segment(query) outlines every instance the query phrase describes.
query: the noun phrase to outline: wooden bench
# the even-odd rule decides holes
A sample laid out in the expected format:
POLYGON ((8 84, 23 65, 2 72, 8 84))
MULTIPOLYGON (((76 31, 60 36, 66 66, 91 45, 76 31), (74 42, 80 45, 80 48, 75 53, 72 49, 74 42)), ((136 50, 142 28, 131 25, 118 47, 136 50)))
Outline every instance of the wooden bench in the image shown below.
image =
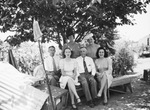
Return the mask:
POLYGON ((110 97, 110 91, 109 93, 110 90, 121 93, 126 93, 127 91, 127 87, 129 89, 131 93, 133 92, 132 88, 131 83, 133 80, 134 79, 136 78, 138 74, 133 74, 135 75, 126 75, 114 78, 112 83, 109 89, 108 90, 108 97, 110 97), (117 86, 124 86, 124 90, 123 91, 114 89, 112 88, 117 86))
MULTIPOLYGON (((138 74, 133 74, 135 75, 127 75, 121 76, 114 78, 113 77, 113 81, 109 89, 108 90, 108 97, 110 97, 110 90, 113 91, 121 93, 126 93, 127 89, 128 88, 132 94, 133 90, 132 89, 131 82, 132 82, 134 78, 136 78, 138 74), (124 90, 119 90, 113 88, 117 86, 123 86, 124 88, 124 90)), ((77 91, 79 95, 80 96, 84 95, 83 91, 81 86, 79 86, 78 88, 77 86, 77 91)))
MULTIPOLYGON (((67 108, 68 96, 68 90, 59 88, 60 87, 51 86, 50 84, 53 99, 54 103, 54 106, 55 110, 65 110, 66 106, 67 108)), ((38 87, 35 88, 39 89, 44 92, 48 93, 47 86, 44 84, 42 84, 38 87)), ((51 105, 49 106, 48 104, 46 101, 41 110, 52 110, 52 107, 51 108, 50 106, 53 106, 50 104, 51 105)))

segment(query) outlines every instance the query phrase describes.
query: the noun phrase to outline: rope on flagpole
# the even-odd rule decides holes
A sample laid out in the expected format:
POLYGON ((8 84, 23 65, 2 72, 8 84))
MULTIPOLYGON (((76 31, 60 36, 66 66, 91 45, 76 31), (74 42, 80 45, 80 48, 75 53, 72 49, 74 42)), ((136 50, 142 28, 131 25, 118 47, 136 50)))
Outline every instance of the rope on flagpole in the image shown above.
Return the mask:
POLYGON ((48 75, 46 74, 46 70, 45 69, 43 57, 41 49, 40 40, 38 40, 39 47, 40 55, 43 67, 45 74, 46 80, 46 84, 48 89, 50 100, 48 98, 48 101, 50 105, 50 101, 51 99, 52 109, 52 110, 56 110, 55 109, 54 105, 51 91, 51 87, 49 85, 48 75))

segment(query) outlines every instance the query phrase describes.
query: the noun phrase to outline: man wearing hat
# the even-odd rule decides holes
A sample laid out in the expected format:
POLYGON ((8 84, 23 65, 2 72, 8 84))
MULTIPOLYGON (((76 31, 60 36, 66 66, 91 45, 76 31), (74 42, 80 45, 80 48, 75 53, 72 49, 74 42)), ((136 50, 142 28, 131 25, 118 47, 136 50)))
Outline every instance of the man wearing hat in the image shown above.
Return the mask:
POLYGON ((87 40, 88 44, 86 48, 87 48, 87 56, 91 57, 91 59, 92 57, 94 61, 96 58, 96 52, 97 50, 100 46, 99 45, 94 43, 93 34, 91 33, 89 34, 86 36, 85 35, 85 40, 87 40))

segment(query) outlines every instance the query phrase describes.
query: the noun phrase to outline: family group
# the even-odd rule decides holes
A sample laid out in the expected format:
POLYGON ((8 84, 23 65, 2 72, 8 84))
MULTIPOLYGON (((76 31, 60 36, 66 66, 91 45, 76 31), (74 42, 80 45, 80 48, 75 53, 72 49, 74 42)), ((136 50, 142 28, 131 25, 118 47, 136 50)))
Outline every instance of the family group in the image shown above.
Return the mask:
MULTIPOLYGON (((83 103, 82 102, 77 92, 76 87, 76 86, 81 85, 82 88, 86 98, 87 104, 89 106, 92 108, 97 105, 103 93, 104 99, 103 104, 106 105, 108 104, 107 91, 110 86, 112 82, 113 77, 112 76, 112 63, 111 58, 108 57, 108 54, 104 47, 100 47, 99 45, 94 43, 94 40, 90 33, 90 35, 87 39, 89 45, 85 47, 86 46, 79 46, 79 44, 75 42, 74 41, 74 37, 75 36, 71 35, 68 36, 69 42, 64 45, 62 51, 62 56, 63 58, 59 60, 55 60, 55 54, 56 50, 54 46, 51 46, 48 48, 49 56, 44 59, 44 63, 45 69, 49 79, 49 84, 53 85, 54 86, 58 86, 63 89, 68 89, 70 95, 72 108, 75 110, 77 110, 79 105, 83 103)), ((35 76, 42 75, 44 78, 44 74, 40 74, 44 72, 43 67, 44 66, 40 65, 34 69, 34 71, 33 75, 35 76)))

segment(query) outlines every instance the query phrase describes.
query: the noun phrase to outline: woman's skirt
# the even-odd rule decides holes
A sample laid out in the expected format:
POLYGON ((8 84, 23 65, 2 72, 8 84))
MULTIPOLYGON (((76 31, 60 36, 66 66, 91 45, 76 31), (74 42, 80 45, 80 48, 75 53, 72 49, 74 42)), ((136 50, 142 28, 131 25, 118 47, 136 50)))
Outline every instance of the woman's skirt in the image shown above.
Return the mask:
POLYGON ((78 82, 78 78, 75 79, 75 80, 72 78, 68 76, 61 76, 59 80, 60 84, 60 86, 62 89, 66 89, 65 88, 67 84, 69 79, 71 79, 74 83, 75 85, 79 85, 81 83, 78 82))

